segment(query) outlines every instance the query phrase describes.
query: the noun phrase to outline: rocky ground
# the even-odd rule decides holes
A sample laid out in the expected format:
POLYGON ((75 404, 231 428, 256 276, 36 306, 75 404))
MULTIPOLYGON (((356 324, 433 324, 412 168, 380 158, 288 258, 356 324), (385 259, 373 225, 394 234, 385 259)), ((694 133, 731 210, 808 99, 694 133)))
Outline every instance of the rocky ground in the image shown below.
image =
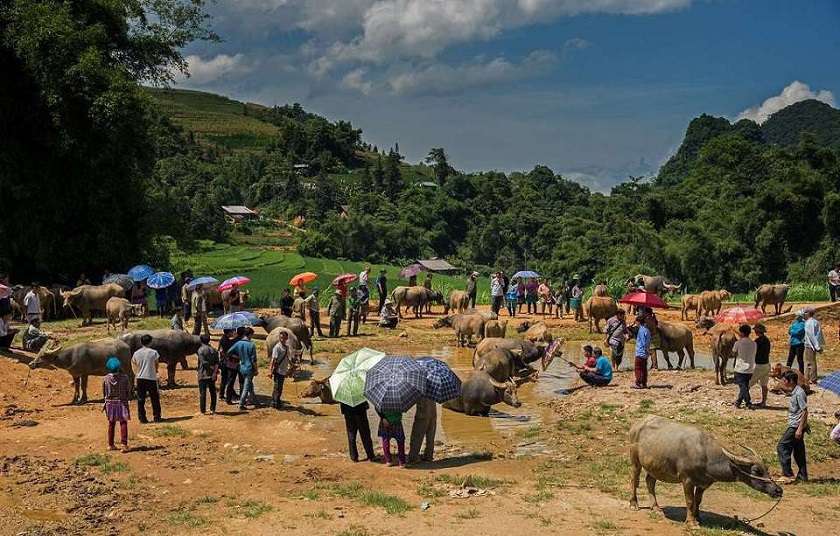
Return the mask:
MULTIPOLYGON (((785 425, 786 397, 771 393, 768 410, 733 410, 734 386, 715 386, 709 370, 652 372, 649 391, 632 390, 632 372, 618 372, 613 386, 604 389, 578 388, 563 396, 539 394, 538 386, 525 387, 523 408, 540 419, 505 431, 493 419, 443 414, 437 462, 403 469, 347 461, 343 423, 337 408, 298 398, 308 376, 325 377, 338 357, 363 345, 398 353, 444 355, 455 341, 450 330, 431 330, 432 319, 404 321, 394 333, 365 325, 360 337, 316 341, 316 366, 306 365, 298 381, 287 385, 288 408, 279 412, 268 408, 244 412, 222 403, 218 415, 198 415, 194 370, 178 371, 179 388, 163 391, 164 424, 130 424, 131 453, 109 453, 105 448, 105 421, 99 402, 69 407, 73 387, 64 371, 27 370, 28 356, 17 352, 0 358, 0 501, 0 534, 320 534, 350 536, 398 534, 503 534, 513 529, 529 533, 587 534, 683 534, 684 504, 681 487, 662 483, 658 491, 665 515, 645 510, 633 512, 627 507, 629 467, 624 440, 631 422, 650 412, 702 426, 733 447, 741 443, 754 447, 778 475, 775 444, 785 425)), ((774 511, 751 526, 739 521, 762 515, 775 503, 739 484, 714 486, 704 498, 701 534, 834 534, 840 520, 840 447, 828 443, 827 434, 840 398, 819 392, 811 397, 813 432, 808 438, 812 483, 787 487, 785 497, 774 511)), ((557 335, 567 338, 567 348, 601 340, 583 325, 567 320, 549 322, 557 335)), ((104 323, 80 330, 72 319, 46 325, 67 341, 106 336, 104 323)), ((840 346, 834 338, 820 363, 824 370, 840 369, 840 346)), ((785 325, 769 323, 775 361, 783 353, 785 325)), ((257 378, 258 394, 271 392, 266 377, 257 378)), ((131 327, 165 325, 163 321, 146 319, 131 327)), ((100 398, 99 380, 91 380, 91 397, 100 398)), ((707 350, 703 334, 695 333, 697 350, 707 350)), ((668 310, 660 318, 677 321, 680 313, 668 310)), ((826 330, 836 338, 836 325, 826 330)))

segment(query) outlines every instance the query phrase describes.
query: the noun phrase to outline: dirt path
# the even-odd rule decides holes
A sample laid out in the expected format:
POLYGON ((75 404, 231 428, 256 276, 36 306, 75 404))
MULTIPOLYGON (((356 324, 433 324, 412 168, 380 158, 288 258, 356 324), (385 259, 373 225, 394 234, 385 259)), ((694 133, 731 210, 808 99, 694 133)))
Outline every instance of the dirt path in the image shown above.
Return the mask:
MULTIPOLYGON (((774 445, 784 426, 786 397, 771 394, 771 410, 737 412, 727 405, 735 388, 714 386, 710 371, 653 372, 650 383, 664 387, 641 392, 630 389, 631 372, 616 373, 616 385, 605 389, 580 389, 560 398, 528 386, 522 413, 540 418, 507 428, 505 419, 442 414, 442 438, 436 462, 403 470, 370 463, 349 463, 343 424, 337 408, 297 398, 306 381, 287 384, 288 409, 240 412, 222 402, 217 416, 198 415, 194 370, 177 371, 181 388, 163 391, 164 424, 130 424, 131 453, 110 455, 105 449, 105 421, 98 402, 81 407, 63 405, 73 396, 68 374, 61 371, 29 371, 17 358, 1 357, 0 366, 0 498, 0 534, 318 534, 352 536, 391 534, 505 534, 513 529, 536 534, 683 534, 684 504, 680 486, 664 484, 658 489, 665 516, 645 510, 634 512, 627 507, 628 461, 623 447, 627 428, 639 416, 652 412, 694 423, 713 431, 727 444, 751 444, 778 475, 774 445), (483 491, 477 497, 450 497, 466 481, 483 491)), ((827 394, 810 397, 816 420, 808 443, 813 483, 789 488, 777 509, 750 529, 733 518, 758 516, 774 503, 740 485, 714 486, 704 498, 701 534, 833 534, 840 521, 840 447, 829 445, 826 437, 831 414, 840 404, 839 399, 827 394)), ((446 355, 457 361, 470 353, 452 349, 452 332, 431 330, 432 319, 406 321, 393 333, 366 326, 358 339, 316 340, 316 365, 304 371, 323 378, 340 356, 363 345, 399 353, 446 355)), ((572 345, 601 339, 567 319, 548 323, 572 345)), ((46 326, 73 339, 80 337, 71 320, 46 326)), ((781 353, 784 326, 770 326, 776 356, 781 353)), ((820 363, 829 369, 840 366, 836 343, 820 363)), ((103 323, 84 331, 85 337, 105 336, 103 323)), ((259 376, 256 389, 262 396, 270 392, 267 379, 259 376)), ((99 379, 91 379, 91 397, 100 397, 99 379)), ((679 320, 679 311, 667 311, 661 318, 679 320)), ((699 334, 697 348, 706 348, 699 334)))

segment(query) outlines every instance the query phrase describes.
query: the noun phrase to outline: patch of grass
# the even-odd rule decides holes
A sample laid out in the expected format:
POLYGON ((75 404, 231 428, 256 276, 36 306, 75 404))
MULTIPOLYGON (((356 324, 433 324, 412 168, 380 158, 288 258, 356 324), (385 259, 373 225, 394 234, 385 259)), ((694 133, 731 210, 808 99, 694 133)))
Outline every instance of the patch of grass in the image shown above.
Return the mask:
POLYGON ((477 475, 470 474, 466 475, 454 475, 444 474, 436 477, 436 481, 447 484, 462 487, 473 487, 487 489, 492 489, 504 486, 510 484, 510 481, 477 475))
POLYGON ((596 532, 609 532, 618 530, 618 527, 611 521, 601 519, 603 520, 598 520, 592 523, 591 526, 596 532))
POLYGON ((336 534, 336 536, 370 536, 370 534, 366 528, 362 526, 356 525, 352 525, 347 529, 343 530, 336 534))
POLYGON ((828 496, 836 496, 840 495, 840 480, 833 480, 826 482, 811 482, 799 485, 798 488, 807 495, 815 497, 828 496))
POLYGON ((411 506, 406 501, 399 497, 376 490, 372 490, 365 488, 360 482, 352 482, 345 484, 338 484, 334 485, 330 488, 333 495, 355 500, 366 506, 382 507, 388 514, 401 514, 411 509, 411 506))
POLYGON ((204 504, 214 504, 219 502, 220 498, 213 496, 208 495, 197 498, 194 502, 199 505, 204 504))
POLYGON ((198 528, 206 526, 208 524, 208 520, 202 516, 190 511, 186 509, 181 509, 170 513, 165 518, 165 520, 168 524, 182 526, 192 528, 198 528))
POLYGON ((480 517, 480 511, 475 508, 470 508, 466 510, 458 511, 455 515, 456 519, 467 520, 476 519, 480 517))
POLYGON ((179 425, 173 425, 167 424, 158 427, 153 430, 153 434, 158 437, 177 437, 182 438, 186 437, 190 435, 190 433, 179 425))
POLYGON ((305 516, 313 519, 332 520, 333 516, 324 510, 318 510, 318 511, 308 514, 305 516))
POLYGON ((74 460, 74 464, 81 467, 97 467, 102 472, 106 474, 116 472, 123 472, 128 470, 127 464, 113 461, 109 456, 102 454, 92 453, 78 457, 74 460))
POLYGON ((416 491, 419 496, 425 498, 436 498, 444 496, 446 492, 435 485, 434 481, 427 479, 418 481, 416 491))
POLYGON ((644 399, 639 402, 639 410, 643 412, 649 412, 654 407, 655 403, 653 400, 649 399, 644 399))
POLYGON ((120 488, 128 490, 135 490, 139 487, 140 483, 140 479, 134 474, 130 474, 128 477, 122 480, 118 484, 120 488))
POLYGON ((320 497, 319 491, 315 489, 311 489, 306 491, 300 496, 305 499, 315 501, 313 500, 318 500, 320 497))
POLYGON ((533 494, 524 495, 523 499, 527 502, 537 504, 549 501, 554 498, 554 493, 548 489, 542 489, 533 494))
POLYGON ((531 426, 518 432, 519 437, 523 439, 533 439, 539 437, 541 431, 541 427, 536 425, 531 426))
POLYGON ((235 512, 247 518, 252 519, 257 518, 273 510, 272 506, 257 500, 247 500, 237 503, 228 504, 235 512))

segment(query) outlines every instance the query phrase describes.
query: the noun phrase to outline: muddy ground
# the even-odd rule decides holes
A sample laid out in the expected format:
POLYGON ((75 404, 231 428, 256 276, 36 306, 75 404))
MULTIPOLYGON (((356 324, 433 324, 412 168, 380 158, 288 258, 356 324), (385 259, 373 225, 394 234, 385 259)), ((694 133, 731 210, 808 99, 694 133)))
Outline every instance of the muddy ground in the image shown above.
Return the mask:
MULTIPOLYGON (((716 387, 710 370, 652 372, 649 391, 631 390, 632 372, 618 371, 613 386, 604 389, 578 388, 564 363, 556 361, 540 380, 521 389, 523 406, 515 410, 501 404, 491 418, 469 417, 441 410, 436 462, 402 469, 347 461, 343 421, 337 407, 298 398, 309 377, 325 377, 341 356, 363 345, 400 354, 435 355, 448 361, 460 375, 467 375, 472 351, 455 348, 451 330, 431 330, 436 315, 424 320, 406 320, 393 332, 366 325, 358 338, 316 339, 315 366, 306 363, 296 382, 288 382, 285 393, 290 405, 281 411, 266 408, 242 412, 221 402, 217 416, 199 415, 195 370, 178 370, 179 388, 162 391, 164 423, 143 425, 130 421, 130 453, 108 453, 99 379, 91 379, 91 404, 71 407, 72 385, 66 371, 28 370, 29 356, 18 352, 0 358, 0 528, 0 534, 316 534, 349 536, 415 534, 505 534, 514 529, 527 533, 586 534, 683 534, 685 510, 681 486, 661 483, 657 492, 665 513, 628 509, 629 464, 625 446, 627 429, 640 416, 651 412, 703 426, 735 449, 740 442, 754 447, 778 476, 775 443, 785 427, 787 397, 771 393, 768 410, 733 410, 735 386, 716 387), (473 496, 459 497, 466 485, 479 491, 473 496)), ((813 433, 807 438, 812 482, 787 487, 784 499, 770 514, 750 526, 738 520, 760 516, 776 502, 737 484, 716 485, 704 496, 699 534, 835 534, 840 522, 840 447, 828 443, 827 434, 840 398, 820 392, 811 397, 813 433)), ((602 340, 568 319, 548 321, 557 336, 566 337, 566 357, 577 358, 579 345, 602 340)), ((45 325, 68 342, 106 336, 104 322, 80 331, 74 319, 45 325)), ((830 350, 820 358, 822 371, 840 368, 835 325, 827 327, 830 350)), ((774 362, 786 353, 784 325, 770 324, 774 362)), ((256 388, 265 403, 270 390, 268 379, 259 375, 256 388)), ((165 320, 148 319, 133 322, 132 327, 165 326, 165 320)), ((697 352, 708 352, 705 336, 696 333, 697 352)), ((665 311, 659 318, 679 321, 678 311, 665 311)))

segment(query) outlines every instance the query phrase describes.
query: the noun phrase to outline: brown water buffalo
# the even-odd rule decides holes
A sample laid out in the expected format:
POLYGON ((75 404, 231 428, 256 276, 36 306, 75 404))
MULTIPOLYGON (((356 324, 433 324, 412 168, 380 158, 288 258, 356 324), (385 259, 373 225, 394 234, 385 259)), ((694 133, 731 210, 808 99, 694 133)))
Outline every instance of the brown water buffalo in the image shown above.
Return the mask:
POLYGON ((437 320, 433 325, 434 330, 443 327, 450 327, 454 329, 457 341, 459 346, 464 346, 471 345, 473 336, 476 336, 483 340, 486 319, 481 315, 477 314, 455 314, 437 320))
POLYGON ((331 379, 328 377, 322 380, 312 379, 310 383, 300 395, 300 398, 319 398, 323 404, 336 404, 337 402, 333 397, 329 380, 331 379))
POLYGON ((457 290, 453 290, 450 294, 447 302, 444 307, 444 314, 447 315, 450 311, 462 314, 466 312, 469 306, 469 296, 465 291, 457 290))
POLYGON ((497 347, 489 352, 483 353, 478 357, 478 361, 475 365, 476 370, 482 370, 487 372, 491 377, 500 382, 504 382, 516 379, 536 379, 538 372, 523 362, 519 351, 515 349, 511 350, 497 347))
POLYGON ((486 338, 477 344, 473 354, 473 367, 478 369, 477 365, 483 356, 499 348, 511 351, 516 358, 526 365, 540 360, 544 371, 556 355, 562 355, 563 338, 556 340, 549 344, 543 343, 536 343, 528 340, 505 338, 486 338))
MULTIPOLYGON (((781 314, 790 287, 786 284, 763 284, 755 291, 755 308, 761 308, 762 313, 766 313, 766 305, 774 305, 775 315, 781 314)), ((790 312, 790 307, 789 309, 784 312, 790 312)))
POLYGON ((141 341, 142 336, 147 334, 152 337, 152 342, 148 345, 160 354, 160 360, 167 365, 167 387, 175 387, 175 372, 177 364, 181 364, 184 369, 188 368, 187 356, 195 354, 201 345, 199 336, 190 334, 184 331, 167 329, 159 329, 157 330, 149 330, 137 331, 121 335, 118 339, 129 345, 132 355, 142 346, 141 341))
POLYGON ((525 320, 516 327, 517 333, 522 333, 525 339, 534 342, 551 342, 553 337, 548 327, 544 321, 530 322, 532 321, 525 320))
POLYGON ((131 365, 131 352, 129 346, 121 341, 113 339, 106 339, 97 341, 79 343, 65 349, 58 345, 45 345, 33 361, 28 364, 31 369, 44 368, 57 368, 67 370, 73 378, 74 388, 74 395, 72 404, 84 404, 87 400, 87 385, 89 376, 103 376, 108 373, 104 365, 109 357, 114 356, 120 359, 122 371, 129 375, 133 386, 134 376, 131 365))
MULTIPOLYGON (((49 288, 42 286, 38 286, 35 290, 40 302, 42 319, 45 320, 58 317, 58 308, 55 297, 49 288)), ((29 291, 31 287, 18 285, 13 287, 12 298, 21 306, 20 313, 21 320, 25 320, 25 312, 22 307, 24 302, 24 298, 29 291)))
POLYGON ((667 283, 663 276, 653 276, 638 274, 628 280, 628 287, 633 288, 643 287, 645 291, 658 294, 658 295, 663 296, 667 293, 672 293, 676 292, 681 288, 682 284, 676 285, 667 283))
POLYGON ((508 321, 507 319, 505 320, 486 320, 484 328, 484 337, 495 337, 504 338, 506 334, 506 329, 508 321))
POLYGON ((460 396, 443 404, 443 407, 457 412, 461 412, 471 416, 477 415, 487 416, 492 406, 499 403, 504 403, 516 408, 521 406, 517 393, 517 384, 513 381, 499 382, 494 379, 485 371, 480 370, 473 373, 468 379, 463 382, 460 396))
POLYGON ((279 316, 260 317, 263 329, 269 334, 275 329, 279 327, 284 327, 289 329, 296 336, 298 340, 304 347, 308 349, 311 361, 313 357, 313 345, 309 330, 305 323, 300 318, 292 318, 281 315, 279 316))
POLYGON ((391 298, 398 312, 399 318, 402 318, 402 306, 405 306, 405 311, 407 314, 409 306, 413 311, 416 318, 422 318, 426 305, 439 299, 439 294, 431 290, 421 286, 405 287, 407 286, 398 286, 392 291, 391 298))
POLYGON ((130 317, 135 314, 135 307, 127 299, 118 297, 111 297, 106 303, 106 308, 107 328, 109 333, 112 326, 117 329, 118 323, 122 331, 127 331, 130 317))
POLYGON ((700 316, 699 310, 700 300, 700 296, 695 294, 684 294, 681 299, 681 320, 688 320, 688 311, 695 311, 695 319, 700 316))
POLYGON ((723 302, 731 298, 731 294, 726 290, 713 290, 711 291, 703 291, 700 295, 698 309, 698 318, 701 316, 707 316, 720 314, 723 302))
POLYGON ((597 284, 593 290, 593 296, 600 297, 609 297, 609 291, 608 287, 604 284, 597 284))
POLYGON ((618 309, 618 305, 614 299, 610 297, 605 297, 593 296, 583 304, 584 314, 589 318, 589 332, 592 333, 594 324, 596 333, 601 333, 600 322, 602 320, 606 321, 617 313, 618 309))
MULTIPOLYGON (((681 324, 675 324, 659 321, 656 332, 653 337, 653 343, 656 343, 658 338, 658 346, 654 347, 652 343, 652 352, 651 369, 658 368, 658 360, 655 349, 662 352, 669 370, 673 368, 669 356, 669 352, 677 352, 678 358, 677 369, 682 368, 683 363, 686 353, 688 354, 691 368, 695 368, 694 358, 695 354, 693 343, 693 333, 689 328, 681 324)), ((636 337, 638 330, 638 326, 630 326, 629 330, 632 338, 636 337)))
POLYGON ((696 328, 704 330, 703 334, 708 335, 710 339, 710 348, 715 369, 715 381, 717 385, 726 385, 726 368, 730 358, 734 358, 733 347, 739 336, 732 325, 724 324, 716 325, 714 319, 710 317, 701 317, 696 322, 696 328))
POLYGON ((107 301, 112 297, 124 297, 125 291, 121 286, 115 283, 111 283, 97 286, 91 285, 84 285, 62 293, 65 308, 77 308, 81 312, 82 322, 82 326, 93 323, 92 322, 94 312, 105 312, 107 301))
POLYGON ((770 477, 766 466, 752 449, 748 449, 753 456, 739 456, 722 447, 712 435, 696 427, 676 422, 663 417, 648 415, 633 425, 629 431, 631 468, 630 483, 631 491, 630 508, 638 509, 637 489, 642 468, 646 473, 646 482, 652 510, 660 510, 655 493, 656 482, 682 483, 686 504, 686 524, 698 526, 700 519, 700 506, 705 491, 715 482, 741 482, 758 491, 774 498, 781 498, 783 491, 770 477))

